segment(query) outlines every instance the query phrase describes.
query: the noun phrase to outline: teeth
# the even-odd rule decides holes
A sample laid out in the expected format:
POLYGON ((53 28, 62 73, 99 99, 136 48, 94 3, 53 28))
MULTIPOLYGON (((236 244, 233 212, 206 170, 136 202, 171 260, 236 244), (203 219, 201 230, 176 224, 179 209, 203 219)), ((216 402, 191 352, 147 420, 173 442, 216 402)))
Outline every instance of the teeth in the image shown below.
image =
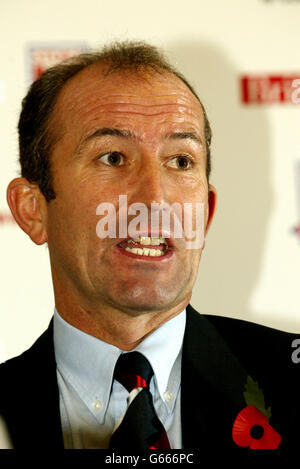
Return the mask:
POLYGON ((125 250, 132 253, 139 255, 149 256, 156 257, 162 256, 164 254, 161 250, 157 249, 158 250, 154 249, 142 248, 144 249, 138 248, 132 248, 126 247, 125 250))
MULTIPOLYGON (((133 238, 133 241, 143 245, 153 245, 166 244, 165 238, 163 236, 159 237, 148 237, 142 236, 138 238, 133 238)), ((131 239, 130 241, 132 242, 131 239)))
POLYGON ((128 251, 138 255, 145 256, 158 257, 164 255, 165 251, 168 250, 168 246, 163 236, 157 237, 152 237, 140 236, 140 237, 127 240, 127 246, 124 248, 128 251), (163 251, 159 249, 155 249, 138 247, 128 247, 131 246, 135 243, 146 246, 158 246, 163 243, 165 246, 163 251))
MULTIPOLYGON (((151 237, 150 239, 150 243, 153 245, 159 245, 160 243, 160 238, 151 237)), ((145 239, 147 239, 146 237, 145 239)))

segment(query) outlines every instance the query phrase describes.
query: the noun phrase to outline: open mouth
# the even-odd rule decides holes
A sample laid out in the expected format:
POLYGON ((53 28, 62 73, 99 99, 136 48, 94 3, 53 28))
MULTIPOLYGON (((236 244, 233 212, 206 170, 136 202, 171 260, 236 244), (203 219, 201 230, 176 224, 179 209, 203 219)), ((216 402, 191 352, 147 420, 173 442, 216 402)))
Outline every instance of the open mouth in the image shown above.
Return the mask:
POLYGON ((170 249, 171 249, 165 238, 163 236, 155 237, 141 236, 137 238, 130 238, 118 244, 119 247, 123 249, 129 253, 134 254, 139 256, 150 257, 160 257, 165 256, 170 249))

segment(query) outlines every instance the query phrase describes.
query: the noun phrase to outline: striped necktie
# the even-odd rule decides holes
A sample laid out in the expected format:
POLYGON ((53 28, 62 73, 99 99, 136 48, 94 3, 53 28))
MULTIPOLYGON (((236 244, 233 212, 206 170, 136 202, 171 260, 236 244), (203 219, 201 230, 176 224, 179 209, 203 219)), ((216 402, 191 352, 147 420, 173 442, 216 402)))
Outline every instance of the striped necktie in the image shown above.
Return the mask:
POLYGON ((114 373, 114 378, 122 384, 129 392, 128 400, 129 404, 123 419, 120 424, 113 433, 110 442, 110 449, 167 449, 171 447, 165 430, 162 424, 158 418, 153 405, 152 395, 149 389, 149 384, 153 375, 153 371, 151 366, 147 359, 139 352, 130 352, 120 356, 117 362, 114 373))

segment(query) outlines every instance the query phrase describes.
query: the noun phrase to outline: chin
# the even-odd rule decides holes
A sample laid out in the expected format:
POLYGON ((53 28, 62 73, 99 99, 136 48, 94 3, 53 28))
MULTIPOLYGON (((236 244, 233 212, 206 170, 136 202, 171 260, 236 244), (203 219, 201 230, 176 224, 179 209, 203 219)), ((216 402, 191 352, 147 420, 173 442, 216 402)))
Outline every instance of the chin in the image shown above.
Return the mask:
POLYGON ((122 294, 122 297, 119 296, 114 303, 118 305, 118 309, 130 311, 130 314, 135 315, 139 315, 146 311, 148 312, 160 310, 167 310, 172 308, 182 300, 182 292, 174 291, 172 292, 160 289, 152 289, 147 291, 143 288, 135 287, 128 291, 126 295, 122 294))

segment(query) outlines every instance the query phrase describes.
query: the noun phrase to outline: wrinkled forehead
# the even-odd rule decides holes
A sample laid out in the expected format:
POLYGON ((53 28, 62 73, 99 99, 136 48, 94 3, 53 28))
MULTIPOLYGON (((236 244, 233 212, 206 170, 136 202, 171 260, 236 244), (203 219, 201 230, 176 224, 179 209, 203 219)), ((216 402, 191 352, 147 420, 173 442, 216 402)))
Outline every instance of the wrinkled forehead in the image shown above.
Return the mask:
POLYGON ((182 80, 167 71, 161 73, 152 70, 136 71, 116 71, 106 74, 104 65, 94 64, 80 72, 68 81, 60 92, 55 106, 52 120, 55 128, 67 131, 78 126, 84 131, 95 124, 97 119, 112 116, 118 116, 126 120, 126 116, 132 120, 141 116, 148 120, 156 120, 158 124, 163 119, 173 120, 175 125, 181 122, 197 126, 204 130, 204 117, 200 102, 182 80))

